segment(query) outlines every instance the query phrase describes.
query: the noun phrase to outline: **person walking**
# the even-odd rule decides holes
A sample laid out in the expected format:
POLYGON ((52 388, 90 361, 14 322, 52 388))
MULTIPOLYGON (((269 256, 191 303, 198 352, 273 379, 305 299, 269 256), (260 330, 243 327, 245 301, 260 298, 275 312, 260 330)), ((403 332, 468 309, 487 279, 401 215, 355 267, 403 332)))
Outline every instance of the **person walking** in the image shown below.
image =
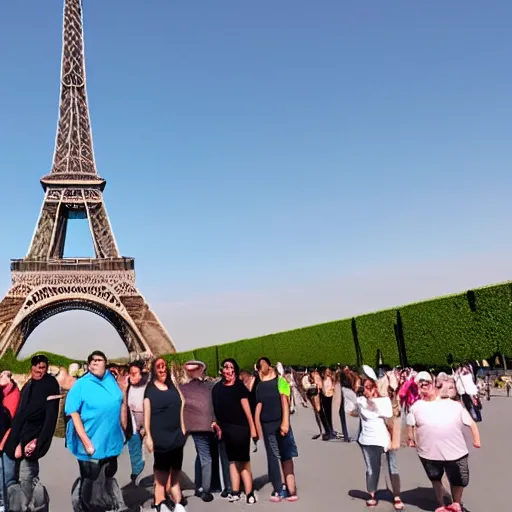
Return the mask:
MULTIPOLYGON (((0 375, 0 388, 2 401, 0 412, 0 453, 2 453, 0 460, 0 497, 1 501, 0 508, 0 512, 5 512, 1 509, 6 506, 7 498, 5 483, 7 481, 14 481, 15 475, 5 473, 3 460, 6 456, 3 452, 5 444, 10 432, 13 419, 18 408, 20 399, 20 391, 9 370, 4 370, 0 375)), ((16 469, 11 463, 10 469, 16 469)))
POLYGON ((142 372, 144 364, 140 361, 134 361, 129 364, 128 373, 128 378, 126 390, 126 401, 128 413, 126 436, 131 466, 131 474, 130 478, 134 485, 138 486, 145 466, 143 447, 143 441, 145 433, 144 428, 144 416, 143 412, 144 396, 149 379, 149 374, 142 372))
POLYGON ((319 430, 319 433, 312 436, 312 439, 315 440, 321 437, 324 439, 329 439, 327 421, 322 409, 319 394, 320 392, 313 373, 306 373, 303 377, 301 382, 302 386, 306 393, 307 397, 311 404, 317 426, 319 430))
POLYGON ((468 450, 464 434, 464 427, 470 427, 474 448, 481 448, 481 443, 478 427, 468 411, 460 402, 447 398, 439 398, 436 394, 431 375, 427 372, 422 371, 416 375, 415 380, 419 388, 420 398, 411 408, 407 418, 408 432, 408 443, 410 447, 416 447, 418 455, 435 492, 439 507, 435 512, 442 512, 446 511, 459 512, 463 511, 462 500, 463 490, 469 485, 468 450), (445 490, 441 480, 446 472, 451 489, 452 504, 445 508, 444 500, 445 490))
MULTIPOLYGON (((363 396, 357 397, 357 408, 351 413, 361 417, 361 429, 358 441, 362 451, 366 467, 366 480, 367 490, 370 497, 366 502, 367 508, 375 508, 378 503, 375 497, 379 480, 382 456, 385 452, 392 483, 399 481, 396 459, 396 451, 388 451, 391 444, 391 436, 385 421, 392 418, 393 414, 392 402, 388 396, 381 397, 378 392, 375 375, 374 379, 368 377, 363 380, 363 396)), ((403 510, 404 506, 400 498, 399 489, 393 488, 393 494, 394 498, 393 502, 395 510, 403 510)))
POLYGON ((240 500, 241 496, 240 486, 242 479, 246 496, 246 503, 251 504, 257 503, 253 490, 253 480, 250 462, 250 448, 251 438, 256 439, 257 435, 249 403, 249 391, 239 378, 240 370, 238 364, 234 359, 228 358, 221 363, 222 379, 213 388, 212 395, 215 418, 221 432, 230 466, 230 471, 232 494, 229 499, 233 502, 240 500))
POLYGON ((295 377, 295 373, 291 367, 286 367, 284 373, 284 377, 287 381, 289 385, 291 390, 290 403, 290 413, 293 414, 297 412, 298 406, 300 403, 303 408, 308 408, 307 403, 305 399, 301 394, 298 388, 297 382, 295 377))
POLYGON ((35 501, 43 505, 47 497, 46 491, 39 481, 39 460, 46 455, 51 445, 58 418, 59 402, 61 397, 59 386, 56 379, 48 373, 49 360, 45 355, 41 354, 32 357, 30 377, 21 390, 19 406, 13 419, 11 430, 5 444, 3 461, 6 478, 6 484, 9 505, 13 499, 16 504, 35 505, 35 501), (15 487, 15 475, 18 475, 19 488, 15 487), (14 490, 12 497, 10 490, 11 486, 14 490))
POLYGON ((185 400, 184 413, 184 423, 187 434, 192 436, 200 466, 200 478, 195 478, 196 490, 195 494, 205 502, 210 502, 215 498, 211 492, 211 487, 213 468, 212 446, 216 441, 215 436, 220 437, 220 429, 214 419, 212 395, 213 383, 204 380, 204 374, 206 370, 206 364, 200 361, 189 361, 183 366, 189 381, 180 387, 181 392, 185 400))
POLYGON ((256 424, 260 437, 263 437, 267 456, 268 474, 273 487, 273 491, 270 498, 273 503, 283 500, 292 501, 298 501, 293 459, 299 456, 290 422, 290 387, 286 379, 277 374, 268 358, 262 356, 257 363, 261 381, 257 389, 256 424), (284 484, 281 474, 281 469, 284 475, 284 484))
POLYGON ((335 388, 334 385, 334 380, 330 368, 327 368, 324 372, 322 380, 322 385, 320 399, 322 409, 326 419, 328 429, 327 433, 330 439, 336 439, 336 434, 333 429, 332 406, 335 388))
POLYGON ((349 403, 356 404, 357 398, 351 386, 351 383, 344 372, 341 369, 336 372, 337 381, 340 388, 340 403, 338 413, 340 418, 341 430, 342 428, 343 441, 348 443, 351 441, 349 433, 346 415, 346 410, 349 403))
POLYGON ((186 439, 183 416, 184 402, 183 396, 173 381, 165 359, 159 357, 152 363, 151 374, 151 380, 145 391, 144 406, 144 424, 146 445, 149 452, 154 454, 154 507, 157 512, 183 511, 183 498, 180 485, 180 478, 183 460, 183 452, 186 439))
POLYGON ((74 512, 83 512, 91 510, 105 510, 128 511, 115 477, 118 467, 117 457, 121 454, 124 444, 124 433, 127 423, 126 403, 123 394, 114 376, 106 369, 107 361, 106 355, 100 351, 94 351, 87 357, 88 372, 77 380, 66 396, 65 407, 65 414, 71 418, 66 427, 66 446, 77 459, 79 468, 79 477, 72 488, 72 503, 74 512))

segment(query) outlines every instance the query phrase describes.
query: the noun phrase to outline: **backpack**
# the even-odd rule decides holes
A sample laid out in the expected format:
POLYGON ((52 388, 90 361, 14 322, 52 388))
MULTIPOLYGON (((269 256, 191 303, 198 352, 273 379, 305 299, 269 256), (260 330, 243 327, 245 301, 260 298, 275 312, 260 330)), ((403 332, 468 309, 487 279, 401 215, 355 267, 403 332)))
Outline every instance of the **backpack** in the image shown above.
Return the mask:
POLYGON ((8 510, 11 512, 49 512, 49 504, 50 502, 49 495, 46 488, 42 484, 39 478, 37 477, 33 479, 32 495, 29 499, 23 492, 19 483, 11 485, 7 490, 7 494, 8 510))
POLYGON ((108 478, 105 474, 106 466, 102 466, 99 476, 94 480, 79 477, 72 486, 71 493, 72 508, 74 512, 103 512, 107 511, 118 512, 130 512, 125 503, 121 490, 115 478, 108 478))

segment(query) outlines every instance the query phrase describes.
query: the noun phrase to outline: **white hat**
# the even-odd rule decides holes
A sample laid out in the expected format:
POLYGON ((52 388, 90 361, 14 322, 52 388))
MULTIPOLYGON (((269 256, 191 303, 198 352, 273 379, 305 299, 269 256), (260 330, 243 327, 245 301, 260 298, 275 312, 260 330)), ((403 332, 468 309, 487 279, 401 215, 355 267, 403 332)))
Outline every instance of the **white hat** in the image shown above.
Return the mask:
POLYGON ((363 371, 367 377, 375 381, 377 381, 378 380, 374 370, 369 366, 367 365, 363 365, 362 367, 363 371))
POLYGON ((418 383, 421 381, 424 381, 432 383, 433 382, 432 377, 429 372, 425 371, 420 371, 415 377, 415 382, 418 383))
POLYGON ((204 362, 196 360, 190 360, 192 361, 187 361, 184 365, 185 372, 190 373, 200 371, 204 372, 206 369, 206 365, 204 362))

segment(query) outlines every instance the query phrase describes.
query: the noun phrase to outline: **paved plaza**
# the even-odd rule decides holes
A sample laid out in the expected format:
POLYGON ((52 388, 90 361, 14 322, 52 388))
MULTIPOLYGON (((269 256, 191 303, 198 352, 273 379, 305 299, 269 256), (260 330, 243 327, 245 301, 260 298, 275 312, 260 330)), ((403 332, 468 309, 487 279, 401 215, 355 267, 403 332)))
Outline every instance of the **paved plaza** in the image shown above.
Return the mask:
MULTIPOLYGON (((298 487, 300 498, 299 502, 274 504, 269 502, 270 487, 266 482, 266 462, 264 448, 261 442, 258 452, 253 455, 253 470, 257 486, 262 487, 258 492, 259 504, 249 506, 243 502, 231 504, 217 497, 214 501, 206 504, 193 496, 193 487, 184 491, 186 496, 191 496, 187 510, 191 512, 206 511, 216 512, 244 508, 260 510, 276 507, 294 508, 299 511, 322 511, 327 507, 346 512, 365 511, 364 497, 365 475, 363 460, 357 443, 347 444, 337 441, 326 442, 310 439, 316 428, 311 409, 300 409, 292 421, 300 455, 296 463, 298 487)), ((482 450, 471 449, 470 459, 471 479, 470 485, 465 494, 464 502, 470 512, 486 512, 490 510, 510 510, 507 505, 512 463, 511 457, 512 453, 509 437, 512 425, 512 398, 498 397, 484 403, 484 421, 480 425, 482 437, 482 450)), ((41 477, 50 494, 52 512, 62 512, 70 510, 70 489, 78 473, 77 463, 65 448, 62 439, 55 439, 49 454, 41 462, 41 477)), ((408 511, 432 511, 435 507, 432 491, 414 449, 402 448, 399 454, 399 464, 403 491, 402 498, 408 511)), ((142 502, 151 497, 151 459, 144 473, 149 476, 142 481, 148 485, 147 490, 134 488, 129 482, 130 466, 128 455, 125 449, 120 459, 120 468, 117 476, 129 506, 142 502)), ((190 440, 186 447, 184 469, 187 476, 193 477, 194 448, 190 440)), ((381 501, 376 511, 393 511, 392 503, 381 501)), ((386 489, 386 476, 384 472, 381 476, 380 489, 386 489)), ((357 420, 350 418, 353 432, 357 427, 357 420)), ((383 499, 389 499, 384 490, 383 499)))

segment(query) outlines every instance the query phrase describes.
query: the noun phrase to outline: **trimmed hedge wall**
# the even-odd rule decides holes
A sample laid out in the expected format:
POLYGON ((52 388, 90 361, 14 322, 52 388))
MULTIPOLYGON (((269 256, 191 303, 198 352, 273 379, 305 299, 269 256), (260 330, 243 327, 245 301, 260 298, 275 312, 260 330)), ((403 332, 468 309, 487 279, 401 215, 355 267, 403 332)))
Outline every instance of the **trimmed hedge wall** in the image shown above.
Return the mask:
MULTIPOLYGON (((235 358, 243 369, 251 370, 256 360, 262 356, 267 356, 274 362, 281 361, 285 364, 297 366, 330 366, 338 363, 352 365, 365 363, 375 367, 379 351, 384 363, 389 365, 406 364, 433 367, 446 365, 449 354, 458 362, 474 359, 478 360, 490 358, 499 352, 512 357, 512 282, 472 290, 463 293, 360 316, 356 318, 335 321, 255 338, 166 355, 166 359, 182 363, 192 359, 203 360, 207 365, 209 375, 216 375, 221 361, 229 356, 235 358)), ((15 373, 28 372, 30 368, 30 358, 19 362, 11 351, 0 362, 2 367, 9 368, 15 373)), ((47 354, 52 364, 68 367, 73 360, 62 356, 47 354)))
POLYGON ((395 327, 397 324, 397 312, 393 310, 388 310, 380 312, 361 316, 355 319, 362 358, 363 361, 371 366, 376 366, 377 360, 377 352, 379 349, 384 363, 391 365, 398 365, 400 361, 398 346, 395 331, 395 327))
MULTIPOLYGON (((4 356, 0 359, 0 369, 8 369, 15 374, 23 374, 31 372, 31 361, 32 355, 23 360, 18 360, 12 350, 8 350, 4 356)), ((61 366, 68 368, 71 363, 80 362, 80 361, 48 352, 41 351, 36 354, 43 354, 47 356, 50 362, 50 365, 61 366)))
POLYGON ((353 365, 367 364, 376 366, 379 350, 384 363, 389 365, 406 364, 432 367, 445 366, 450 353, 456 363, 473 359, 479 360, 490 358, 498 353, 512 356, 512 283, 504 283, 449 296, 364 315, 355 318, 336 321, 205 348, 194 351, 195 357, 208 363, 208 374, 216 375, 219 363, 226 357, 234 357, 242 368, 251 370, 258 357, 265 355, 274 362, 281 361, 286 364, 297 366, 329 366, 338 363, 353 365))

